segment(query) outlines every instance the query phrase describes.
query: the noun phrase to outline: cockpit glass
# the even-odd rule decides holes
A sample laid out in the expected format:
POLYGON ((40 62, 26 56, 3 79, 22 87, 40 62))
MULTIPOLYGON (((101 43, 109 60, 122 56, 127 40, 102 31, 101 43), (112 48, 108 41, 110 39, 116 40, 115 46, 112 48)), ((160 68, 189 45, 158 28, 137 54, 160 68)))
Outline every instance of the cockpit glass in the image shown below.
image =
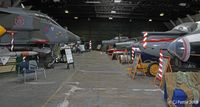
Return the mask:
POLYGON ((197 23, 191 22, 187 22, 189 23, 184 23, 177 26, 172 29, 175 30, 179 30, 177 31, 187 32, 187 33, 195 31, 197 28, 197 23))
POLYGON ((35 14, 36 16, 37 17, 44 21, 45 21, 49 22, 58 26, 61 26, 59 24, 49 17, 37 14, 35 14))

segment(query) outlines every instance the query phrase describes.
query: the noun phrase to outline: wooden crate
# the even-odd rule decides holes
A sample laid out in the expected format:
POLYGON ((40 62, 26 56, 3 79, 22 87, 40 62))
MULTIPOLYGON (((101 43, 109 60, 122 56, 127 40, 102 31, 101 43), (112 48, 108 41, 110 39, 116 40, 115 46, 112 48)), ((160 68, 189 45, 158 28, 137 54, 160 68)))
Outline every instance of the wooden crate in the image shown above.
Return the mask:
POLYGON ((11 72, 17 71, 16 70, 16 58, 14 57, 15 58, 10 58, 7 64, 5 65, 0 65, 0 73, 11 72))

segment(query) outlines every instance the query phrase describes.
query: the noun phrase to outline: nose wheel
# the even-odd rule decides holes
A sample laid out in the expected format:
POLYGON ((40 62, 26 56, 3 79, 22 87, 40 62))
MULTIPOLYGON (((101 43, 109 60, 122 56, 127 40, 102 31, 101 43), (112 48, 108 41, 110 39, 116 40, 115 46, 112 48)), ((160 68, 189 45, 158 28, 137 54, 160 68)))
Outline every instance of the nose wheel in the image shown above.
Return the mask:
POLYGON ((157 72, 158 72, 159 64, 156 62, 152 62, 154 63, 151 63, 148 65, 147 72, 150 76, 156 76, 157 72))

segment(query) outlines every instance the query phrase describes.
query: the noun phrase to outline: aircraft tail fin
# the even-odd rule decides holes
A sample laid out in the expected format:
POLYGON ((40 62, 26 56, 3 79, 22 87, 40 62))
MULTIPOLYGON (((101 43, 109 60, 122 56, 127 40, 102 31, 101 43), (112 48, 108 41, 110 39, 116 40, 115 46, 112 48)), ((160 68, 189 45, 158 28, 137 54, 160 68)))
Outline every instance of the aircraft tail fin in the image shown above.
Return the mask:
POLYGON ((8 56, 4 56, 6 57, 0 57, 0 63, 2 63, 4 65, 7 63, 10 57, 8 56))

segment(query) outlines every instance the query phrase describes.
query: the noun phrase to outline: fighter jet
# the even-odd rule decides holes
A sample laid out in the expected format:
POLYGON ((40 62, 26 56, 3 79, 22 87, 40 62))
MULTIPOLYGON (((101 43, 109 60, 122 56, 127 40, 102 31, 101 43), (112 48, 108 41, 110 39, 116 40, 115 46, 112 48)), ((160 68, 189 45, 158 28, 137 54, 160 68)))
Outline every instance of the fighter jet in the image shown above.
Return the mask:
MULTIPOLYGON (((159 57, 159 53, 160 49, 168 50, 167 49, 170 43, 176 39, 177 38, 183 36, 187 34, 190 34, 198 30, 200 28, 196 27, 198 26, 198 23, 192 22, 187 22, 189 23, 184 23, 177 26, 172 29, 172 30, 164 32, 143 32, 144 36, 143 42, 142 40, 140 46, 141 51, 149 54, 155 56, 159 57)), ((165 54, 167 54, 166 52, 165 54)))
POLYGON ((117 48, 124 49, 129 49, 134 46, 137 47, 138 47, 138 40, 139 42, 138 38, 132 38, 128 40, 129 41, 119 42, 115 43, 116 48, 119 49, 117 48))
POLYGON ((102 40, 102 49, 103 51, 107 51, 108 46, 114 46, 115 48, 115 43, 124 42, 131 40, 127 37, 123 36, 119 36, 112 39, 108 40, 102 40))
MULTIPOLYGON (((28 10, 27 9, 12 7, 8 7, 10 8, 0 8, 0 45, 1 47, 5 47, 9 50, 15 52, 17 51, 22 53, 24 51, 30 51, 30 53, 34 52, 48 54, 52 52, 52 48, 56 45, 54 44, 63 43, 74 42, 80 40, 80 38, 76 35, 60 26, 60 25, 47 15, 40 12, 28 10)), ((2 58, 4 56, 1 56, 1 60, 2 58)))
POLYGON ((170 53, 180 59, 181 61, 186 62, 190 62, 195 64, 199 66, 200 66, 200 23, 198 22, 197 22, 198 24, 197 29, 193 32, 182 37, 178 38, 171 43, 169 44, 168 49, 169 53, 170 53))
POLYGON ((127 37, 121 36, 123 37, 119 36, 121 37, 116 37, 112 39, 108 40, 102 40, 102 45, 113 45, 118 42, 124 42, 129 40, 129 38, 127 37))

